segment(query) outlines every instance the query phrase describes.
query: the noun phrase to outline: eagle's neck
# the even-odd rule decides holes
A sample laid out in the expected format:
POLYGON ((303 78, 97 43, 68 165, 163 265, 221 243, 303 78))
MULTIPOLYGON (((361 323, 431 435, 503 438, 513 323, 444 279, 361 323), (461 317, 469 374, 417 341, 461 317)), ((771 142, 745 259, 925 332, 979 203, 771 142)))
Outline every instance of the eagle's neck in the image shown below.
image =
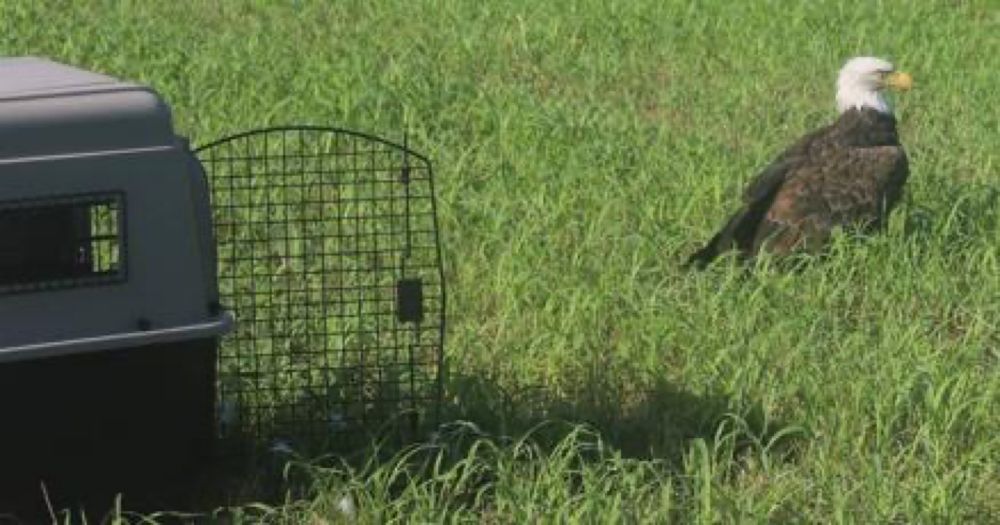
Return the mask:
POLYGON ((854 83, 842 82, 838 87, 836 99, 837 103, 838 112, 843 113, 849 110, 854 109, 859 110, 868 109, 885 114, 892 114, 892 108, 888 101, 884 96, 882 91, 869 88, 865 86, 854 83))

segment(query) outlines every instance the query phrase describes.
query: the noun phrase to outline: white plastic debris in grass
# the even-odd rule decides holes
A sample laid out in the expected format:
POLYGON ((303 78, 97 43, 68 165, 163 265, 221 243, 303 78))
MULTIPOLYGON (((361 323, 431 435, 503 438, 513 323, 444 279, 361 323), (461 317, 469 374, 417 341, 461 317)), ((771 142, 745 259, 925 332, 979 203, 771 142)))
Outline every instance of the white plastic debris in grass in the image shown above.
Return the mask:
POLYGON ((342 494, 338 499, 336 505, 337 510, 348 519, 352 520, 356 518, 357 509, 353 497, 349 494, 342 494))
POLYGON ((273 441, 271 445, 270 450, 273 454, 280 455, 290 455, 294 453, 294 449, 290 441, 286 439, 277 438, 273 441))

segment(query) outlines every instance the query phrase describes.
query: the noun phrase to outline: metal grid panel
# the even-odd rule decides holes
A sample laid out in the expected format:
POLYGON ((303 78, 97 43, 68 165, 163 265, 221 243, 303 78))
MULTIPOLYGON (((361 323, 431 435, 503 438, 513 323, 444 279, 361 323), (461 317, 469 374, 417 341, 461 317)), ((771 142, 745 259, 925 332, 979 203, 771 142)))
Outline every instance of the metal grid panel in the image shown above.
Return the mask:
POLYGON ((124 195, 120 193, 107 193, 52 197, 0 202, 0 294, 7 294, 120 282, 125 279, 124 195))
POLYGON ((236 434, 266 439, 285 436, 317 438, 354 434, 380 426, 404 412, 416 414, 436 406, 440 398, 444 297, 430 162, 404 147, 354 132, 315 128, 281 128, 250 132, 218 141, 198 150, 212 187, 222 302, 237 313, 237 330, 223 341, 220 353, 220 413, 224 436, 236 434))

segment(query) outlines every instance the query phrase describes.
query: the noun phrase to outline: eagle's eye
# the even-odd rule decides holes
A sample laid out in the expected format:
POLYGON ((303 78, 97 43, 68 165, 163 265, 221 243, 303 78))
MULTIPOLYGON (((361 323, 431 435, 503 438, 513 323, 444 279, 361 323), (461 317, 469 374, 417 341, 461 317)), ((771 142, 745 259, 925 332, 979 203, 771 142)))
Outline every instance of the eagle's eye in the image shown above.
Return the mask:
POLYGON ((880 87, 886 86, 889 77, 892 73, 892 70, 883 69, 875 70, 875 83, 880 87))

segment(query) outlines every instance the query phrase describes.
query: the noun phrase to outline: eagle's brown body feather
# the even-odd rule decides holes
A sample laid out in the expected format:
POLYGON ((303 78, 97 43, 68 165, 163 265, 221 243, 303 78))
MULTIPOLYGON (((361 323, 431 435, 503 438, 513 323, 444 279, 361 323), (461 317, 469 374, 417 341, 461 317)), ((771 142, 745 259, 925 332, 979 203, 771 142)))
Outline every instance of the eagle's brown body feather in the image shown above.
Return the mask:
POLYGON ((832 124, 806 135, 782 153, 750 182, 744 190, 742 206, 704 247, 689 258, 688 263, 702 268, 723 253, 736 250, 743 259, 752 259, 762 250, 777 254, 787 254, 799 250, 815 252, 823 248, 836 227, 857 228, 868 231, 880 228, 901 197, 908 174, 907 156, 899 142, 894 116, 869 109, 852 109, 845 112, 832 124))

